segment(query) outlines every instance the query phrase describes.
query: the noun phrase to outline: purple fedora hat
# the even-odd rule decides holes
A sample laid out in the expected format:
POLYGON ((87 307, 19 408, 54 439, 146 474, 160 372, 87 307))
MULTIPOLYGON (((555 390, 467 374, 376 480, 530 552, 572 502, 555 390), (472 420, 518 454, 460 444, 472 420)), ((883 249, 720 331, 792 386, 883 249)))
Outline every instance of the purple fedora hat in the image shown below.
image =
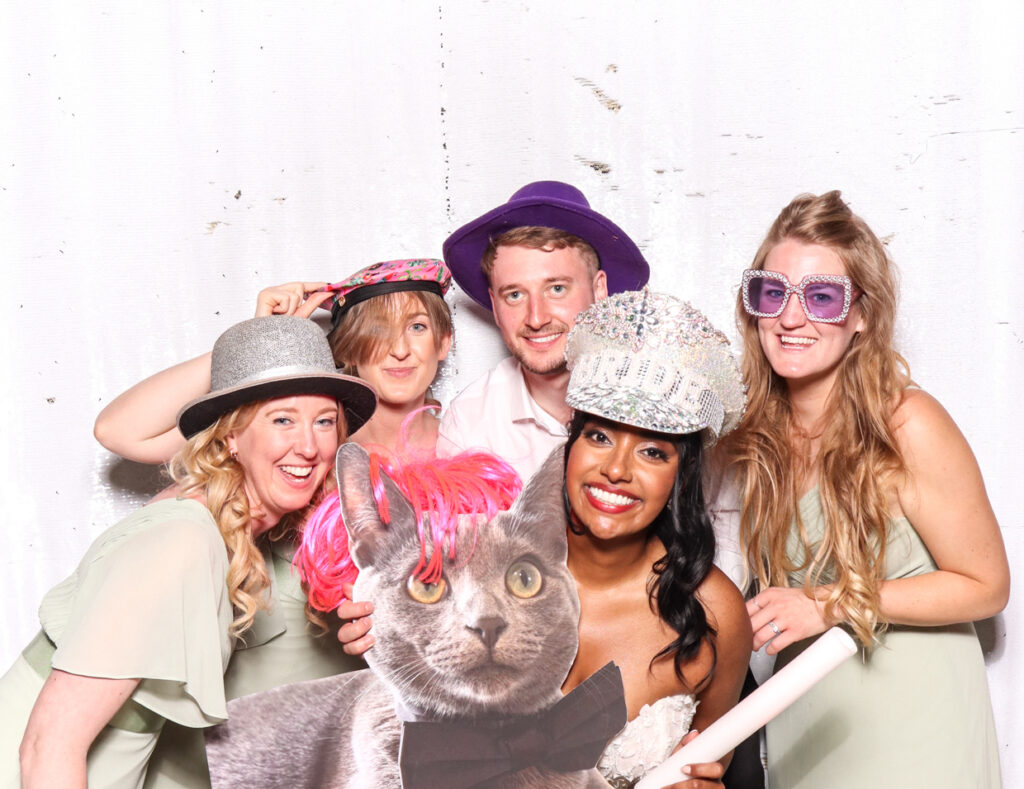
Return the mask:
POLYGON ((514 228, 526 226, 538 226, 555 228, 580 237, 594 248, 599 258, 601 270, 606 272, 609 295, 642 288, 649 279, 649 267, 637 246, 617 225, 592 209, 583 193, 574 186, 558 181, 536 181, 517 190, 507 202, 458 229, 443 244, 443 256, 459 286, 475 301, 487 309, 491 309, 487 280, 481 269, 481 260, 490 240, 514 228))

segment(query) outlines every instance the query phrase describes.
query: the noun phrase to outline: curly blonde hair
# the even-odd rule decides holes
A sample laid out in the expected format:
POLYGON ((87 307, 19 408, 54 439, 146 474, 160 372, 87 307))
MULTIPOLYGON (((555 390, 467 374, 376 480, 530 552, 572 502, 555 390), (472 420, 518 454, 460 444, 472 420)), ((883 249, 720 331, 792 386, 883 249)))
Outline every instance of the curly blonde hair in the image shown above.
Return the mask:
MULTIPOLYGON (((231 456, 227 441, 229 435, 245 429, 252 421, 256 413, 267 401, 261 401, 243 405, 222 416, 213 424, 193 436, 168 464, 168 474, 180 486, 179 496, 202 494, 223 538, 230 557, 226 581, 229 597, 236 612, 229 633, 238 638, 251 626, 258 610, 268 610, 270 579, 261 551, 252 535, 250 527, 251 516, 249 502, 244 487, 245 476, 241 465, 231 456)), ((272 541, 299 533, 307 516, 324 496, 323 488, 304 510, 287 514, 265 537, 272 541)), ((338 432, 339 442, 344 441, 346 432, 342 409, 339 409, 338 432)), ((324 488, 334 481, 329 473, 324 488)))
POLYGON ((854 307, 862 313, 864 330, 856 334, 839 364, 837 378, 827 401, 818 453, 810 454, 811 439, 795 424, 785 381, 772 370, 759 341, 757 319, 745 313, 741 293, 737 299, 737 322, 744 341, 742 375, 749 387, 747 411, 739 426, 723 447, 737 474, 742 497, 741 534, 752 572, 761 586, 789 586, 788 574, 803 571, 806 594, 831 576, 832 588, 824 602, 826 621, 847 621, 862 644, 872 647, 881 628, 879 590, 884 575, 890 498, 899 475, 905 468, 891 420, 910 381, 908 363, 892 348, 898 289, 896 271, 879 240, 863 220, 853 214, 837 190, 819 196, 800 194, 778 215, 750 265, 761 270, 770 251, 785 239, 828 247, 838 255, 859 296, 854 307), (812 546, 799 513, 800 492, 816 475, 825 526, 821 543, 812 546), (795 519, 795 536, 803 547, 803 559, 791 557, 786 546, 795 519))

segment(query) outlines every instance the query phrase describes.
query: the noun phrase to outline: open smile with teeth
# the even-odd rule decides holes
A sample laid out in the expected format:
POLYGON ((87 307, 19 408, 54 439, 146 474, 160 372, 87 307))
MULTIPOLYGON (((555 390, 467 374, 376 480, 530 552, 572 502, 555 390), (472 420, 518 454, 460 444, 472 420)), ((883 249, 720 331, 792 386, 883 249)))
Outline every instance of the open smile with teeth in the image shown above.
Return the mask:
POLYGON ((588 494, 597 501, 610 506, 619 507, 626 507, 640 500, 637 498, 615 493, 599 488, 588 485, 585 488, 588 494))
POLYGON ((294 477, 303 478, 303 479, 309 477, 313 470, 312 467, 304 466, 280 466, 281 470, 287 474, 294 477))
POLYGON ((551 334, 531 336, 524 336, 525 340, 530 343, 542 345, 546 345, 555 342, 562 336, 561 332, 551 334))
POLYGON ((779 335, 780 342, 784 346, 803 346, 805 347, 813 345, 817 341, 815 338, 779 335))

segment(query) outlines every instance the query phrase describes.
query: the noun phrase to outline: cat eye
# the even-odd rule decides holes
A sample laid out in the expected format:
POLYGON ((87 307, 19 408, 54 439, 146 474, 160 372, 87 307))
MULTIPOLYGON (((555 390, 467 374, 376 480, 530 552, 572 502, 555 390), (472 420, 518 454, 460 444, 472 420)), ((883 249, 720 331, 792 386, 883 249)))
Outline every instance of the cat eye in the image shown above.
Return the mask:
POLYGON ((542 588, 542 576, 539 569, 529 561, 518 560, 509 567, 505 577, 506 586, 512 594, 519 598, 526 599, 536 596, 542 588))
POLYGON ((442 578, 435 583, 425 583, 414 576, 410 576, 407 582, 407 590, 411 598, 423 604, 433 604, 438 602, 444 597, 447 587, 446 581, 442 578))

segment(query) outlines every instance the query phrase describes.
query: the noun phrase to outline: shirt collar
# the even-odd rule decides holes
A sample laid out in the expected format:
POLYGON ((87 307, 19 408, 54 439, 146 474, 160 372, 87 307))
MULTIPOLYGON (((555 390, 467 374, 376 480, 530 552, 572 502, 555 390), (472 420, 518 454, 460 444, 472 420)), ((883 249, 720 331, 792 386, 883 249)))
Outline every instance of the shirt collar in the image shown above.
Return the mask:
POLYGON ((512 379, 509 403, 511 421, 514 423, 531 422, 553 436, 563 437, 567 436, 567 428, 554 417, 545 411, 531 396, 527 387, 521 364, 516 360, 512 379))

